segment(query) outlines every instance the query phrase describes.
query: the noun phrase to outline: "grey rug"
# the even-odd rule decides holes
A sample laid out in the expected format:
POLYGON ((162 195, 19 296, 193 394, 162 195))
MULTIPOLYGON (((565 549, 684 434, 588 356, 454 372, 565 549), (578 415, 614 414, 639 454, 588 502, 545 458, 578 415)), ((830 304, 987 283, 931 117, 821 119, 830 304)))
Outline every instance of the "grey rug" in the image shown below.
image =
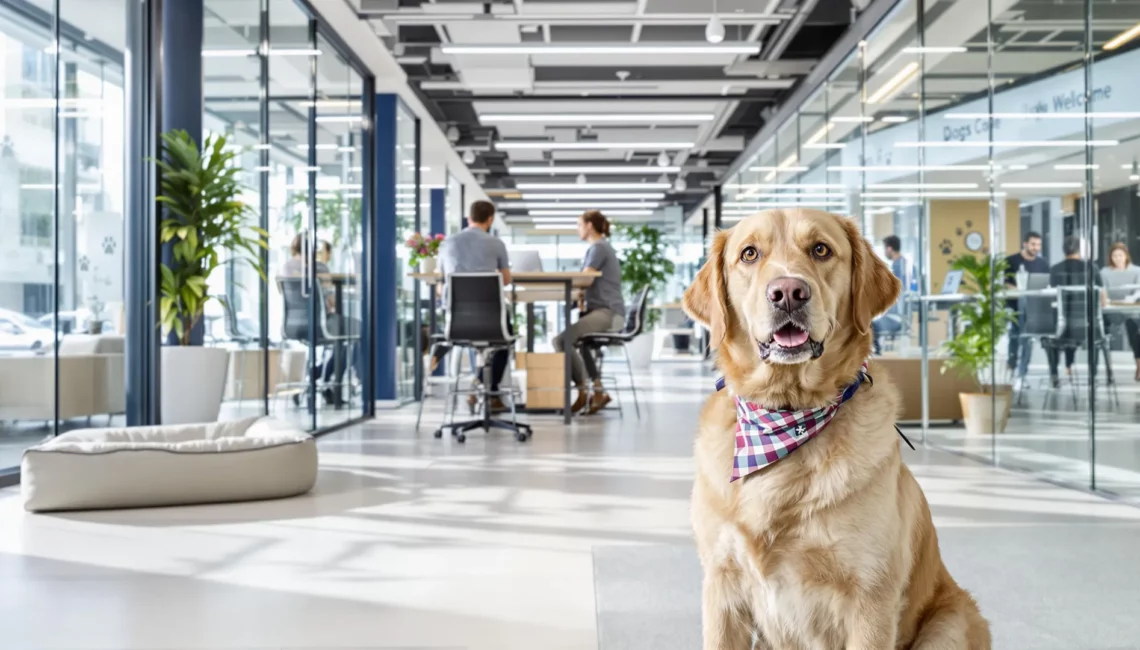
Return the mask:
MULTIPOLYGON (((957 581, 973 593, 992 627, 995 649, 1034 650, 1140 650, 1140 527, 1125 525, 1070 525, 950 528, 939 531, 944 560, 957 581)), ((594 552, 600 650, 693 650, 700 647, 700 567, 693 547, 665 545, 597 546, 594 552)))

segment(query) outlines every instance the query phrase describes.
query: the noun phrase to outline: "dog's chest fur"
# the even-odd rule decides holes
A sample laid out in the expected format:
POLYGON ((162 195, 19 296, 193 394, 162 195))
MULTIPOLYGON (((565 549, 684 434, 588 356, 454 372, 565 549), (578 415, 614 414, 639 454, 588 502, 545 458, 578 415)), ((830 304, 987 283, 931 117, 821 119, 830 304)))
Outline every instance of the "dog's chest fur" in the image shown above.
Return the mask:
POLYGON ((870 391, 845 404, 832 422, 817 437, 779 462, 736 483, 729 483, 734 451, 735 417, 730 396, 715 396, 706 407, 703 430, 696 444, 698 474, 693 496, 707 507, 693 509, 694 528, 705 572, 722 572, 736 593, 725 595, 748 609, 762 636, 777 648, 843 647, 843 621, 854 615, 855 592, 874 588, 895 565, 899 531, 898 513, 882 506, 896 501, 899 456, 893 430, 888 435, 882 430, 893 422, 893 400, 882 402, 870 391))

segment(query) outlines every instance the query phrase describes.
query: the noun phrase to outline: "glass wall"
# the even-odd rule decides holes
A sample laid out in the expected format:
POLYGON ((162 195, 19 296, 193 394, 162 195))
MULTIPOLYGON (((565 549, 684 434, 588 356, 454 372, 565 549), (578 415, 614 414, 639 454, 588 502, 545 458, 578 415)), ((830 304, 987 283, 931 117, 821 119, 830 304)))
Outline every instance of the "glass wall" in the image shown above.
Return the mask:
POLYGON ((19 3, 0 2, 0 405, 0 474, 18 465, 23 449, 59 432, 97 422, 121 421, 125 410, 123 281, 124 117, 123 51, 127 1, 113 0, 94 6, 83 0, 38 0, 19 3))
POLYGON ((1140 112, 1132 95, 1129 68, 1140 56, 1140 11, 1133 5, 1097 0, 1063 3, 902 0, 871 30, 810 96, 767 128, 757 151, 724 185, 726 225, 761 208, 800 205, 851 215, 902 281, 903 299, 876 322, 877 354, 903 395, 904 421, 926 443, 1076 485, 1091 487, 1140 500, 1140 360, 1140 267, 1132 266, 1131 253, 1140 249, 1140 112))
POLYGON ((414 398, 415 382, 415 308, 416 282, 407 274, 415 270, 409 265, 410 251, 404 243, 419 229, 421 217, 426 214, 418 187, 418 130, 415 116, 402 102, 398 102, 396 132, 397 161, 396 224, 397 274, 398 272, 396 299, 397 329, 396 387, 398 400, 407 401, 414 398))

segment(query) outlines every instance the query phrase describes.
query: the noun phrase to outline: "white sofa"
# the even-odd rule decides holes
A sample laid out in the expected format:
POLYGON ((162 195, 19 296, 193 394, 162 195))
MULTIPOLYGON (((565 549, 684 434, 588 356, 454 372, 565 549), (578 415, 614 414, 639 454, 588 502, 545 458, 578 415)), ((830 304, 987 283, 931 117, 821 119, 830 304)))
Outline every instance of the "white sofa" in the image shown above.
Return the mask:
MULTIPOLYGON (((58 391, 59 417, 64 420, 104 414, 113 415, 125 412, 124 338, 116 335, 66 335, 60 341, 58 362, 59 374, 58 391)), ((31 356, 0 356, 0 420, 55 420, 56 382, 56 359, 52 354, 31 356)))
POLYGON ((315 439, 287 422, 266 417, 227 422, 130 428, 109 428, 74 431, 49 440, 26 451, 21 465, 21 489, 26 510, 35 512, 181 505, 269 499, 300 495, 312 489, 317 479, 318 460, 315 439))

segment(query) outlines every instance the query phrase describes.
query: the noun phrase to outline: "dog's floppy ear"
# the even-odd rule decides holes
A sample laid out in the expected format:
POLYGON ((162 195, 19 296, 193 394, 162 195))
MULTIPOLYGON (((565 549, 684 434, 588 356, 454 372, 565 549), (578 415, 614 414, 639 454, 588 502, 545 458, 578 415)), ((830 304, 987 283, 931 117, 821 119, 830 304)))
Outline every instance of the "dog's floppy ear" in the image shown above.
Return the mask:
POLYGON ((852 251, 851 272, 851 311, 852 323, 862 336, 870 332, 872 319, 883 313, 895 303, 901 293, 901 283, 884 261, 876 254, 869 243, 850 219, 843 219, 852 251))
POLYGON ((710 330, 710 346, 715 349, 726 337, 728 312, 727 295, 724 276, 724 251, 728 236, 727 230, 715 233, 708 257, 692 283, 683 296, 683 309, 693 320, 710 330))

